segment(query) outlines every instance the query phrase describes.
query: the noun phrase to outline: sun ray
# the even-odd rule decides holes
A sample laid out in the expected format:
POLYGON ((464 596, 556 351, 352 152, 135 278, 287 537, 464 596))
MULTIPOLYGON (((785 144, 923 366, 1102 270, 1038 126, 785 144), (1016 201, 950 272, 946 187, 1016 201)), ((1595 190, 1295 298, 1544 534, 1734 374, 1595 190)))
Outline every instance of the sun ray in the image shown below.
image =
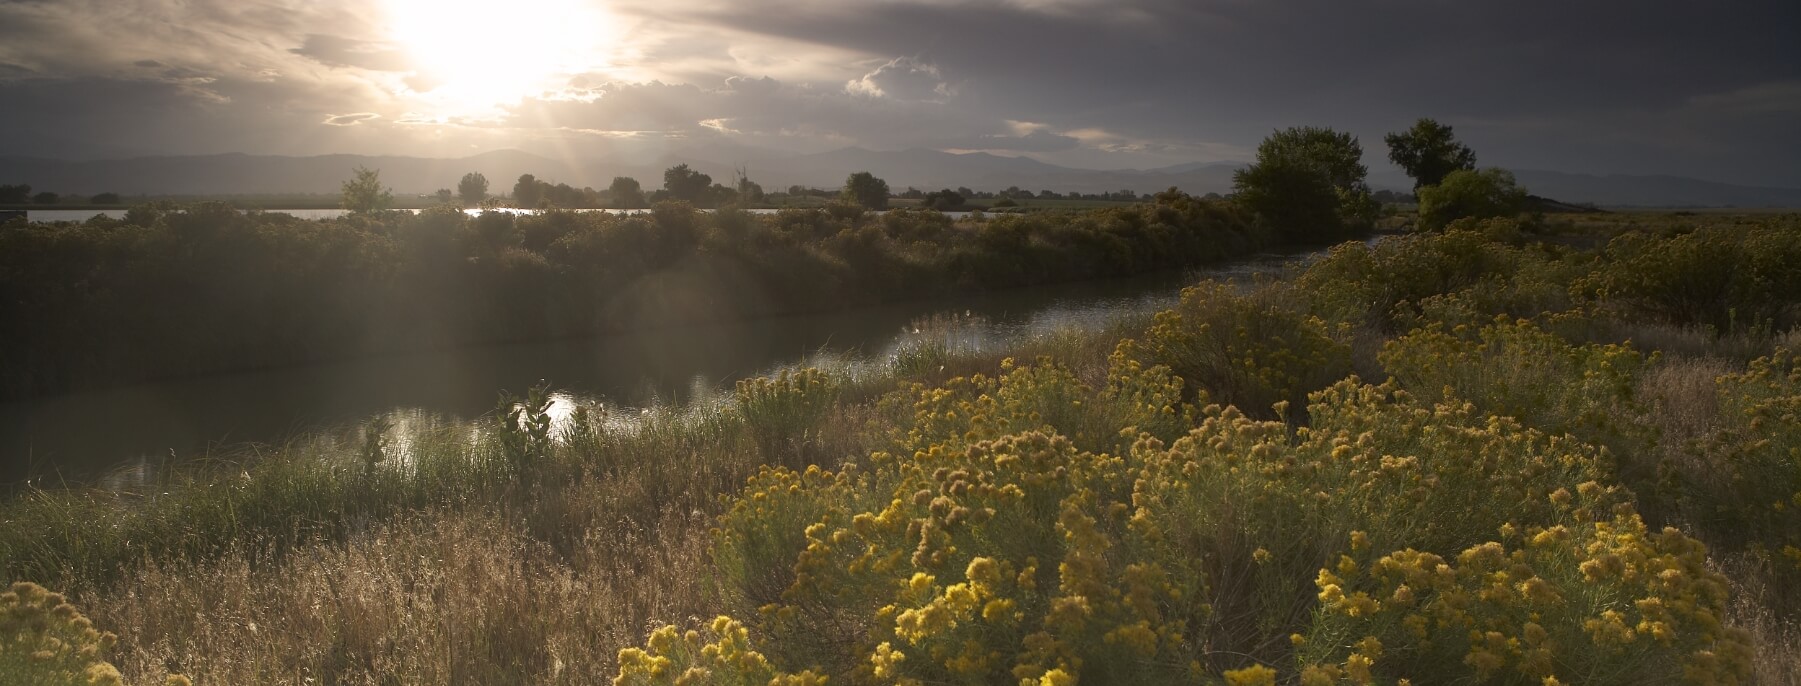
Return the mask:
POLYGON ((516 0, 498 4, 488 0, 387 0, 386 7, 389 37, 404 48, 416 70, 406 82, 408 92, 429 104, 440 116, 479 116, 492 114, 523 97, 562 87, 572 76, 606 69, 608 53, 618 41, 617 23, 607 11, 580 0, 516 0))

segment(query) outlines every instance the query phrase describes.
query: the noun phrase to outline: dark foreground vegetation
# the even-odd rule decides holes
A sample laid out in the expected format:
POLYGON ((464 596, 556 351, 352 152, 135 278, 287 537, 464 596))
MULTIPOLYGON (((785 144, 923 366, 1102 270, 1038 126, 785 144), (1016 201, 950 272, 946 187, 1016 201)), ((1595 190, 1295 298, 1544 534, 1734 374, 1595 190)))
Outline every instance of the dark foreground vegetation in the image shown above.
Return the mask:
POLYGON ((413 213, 373 211, 322 222, 238 211, 226 205, 204 203, 176 209, 136 208, 121 220, 99 218, 80 224, 8 223, 0 228, 0 346, 0 397, 21 397, 167 376, 289 364, 346 356, 488 342, 549 339, 631 329, 853 307, 896 300, 1193 267, 1302 242, 1279 234, 1235 204, 1167 193, 1150 204, 1084 212, 1064 212, 957 222, 934 210, 898 210, 878 215, 847 206, 759 215, 728 209, 703 213, 681 204, 662 204, 643 216, 551 211, 530 215, 489 212, 473 218, 450 206, 413 213))
MULTIPOLYGON (((1801 217, 1601 215, 1576 224, 1460 219, 1443 230, 1344 245, 1289 278, 1242 290, 1203 283, 1155 318, 1034 339, 1005 351, 959 349, 934 330, 876 374, 811 369, 743 382, 728 402, 618 415, 590 406, 555 421, 540 393, 476 423, 413 419, 315 435, 175 474, 139 491, 29 490, 0 506, 0 570, 64 591, 107 636, 96 633, 37 663, 79 669, 106 656, 137 684, 184 672, 202 683, 1197 683, 1787 683, 1796 678, 1801 593, 1801 363, 1792 354, 1801 280, 1801 217)), ((86 636, 35 587, 20 587, 0 605, 86 636)), ((1177 213, 1168 203, 1087 221, 1177 213)))

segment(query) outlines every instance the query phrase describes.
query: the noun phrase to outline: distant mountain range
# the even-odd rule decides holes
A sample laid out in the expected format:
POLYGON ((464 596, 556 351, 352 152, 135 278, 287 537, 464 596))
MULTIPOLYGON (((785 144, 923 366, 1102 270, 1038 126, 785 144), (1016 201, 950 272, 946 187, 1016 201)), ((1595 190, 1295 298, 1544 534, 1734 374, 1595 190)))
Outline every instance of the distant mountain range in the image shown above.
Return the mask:
MULTIPOLYGON (((74 161, 0 156, 0 184, 28 183, 36 190, 83 195, 105 192, 157 195, 335 193, 357 165, 380 170, 383 181, 400 193, 429 193, 440 188, 453 188, 464 172, 483 172, 495 193, 506 193, 520 175, 528 173, 547 181, 604 189, 614 176, 633 176, 647 188, 660 187, 663 169, 683 162, 728 184, 735 168, 748 168, 750 177, 771 191, 794 185, 833 188, 851 172, 868 171, 888 181, 893 190, 967 187, 980 190, 1000 190, 1014 185, 1024 190, 1090 193, 1128 189, 1144 193, 1175 187, 1197 194, 1228 191, 1238 162, 1193 163, 1146 170, 1091 170, 1056 166, 1028 158, 978 153, 955 154, 932 150, 874 151, 855 147, 815 154, 784 156, 735 150, 718 152, 752 159, 721 162, 704 152, 667 154, 651 163, 616 163, 603 159, 562 161, 510 149, 455 159, 388 156, 334 155, 302 157, 235 154, 149 157, 118 160, 74 161)), ((1516 176, 1532 193, 1565 202, 1614 207, 1801 207, 1801 189, 1751 187, 1670 176, 1592 175, 1517 169, 1516 176)), ((1406 191, 1406 178, 1378 173, 1371 179, 1375 187, 1406 191)))

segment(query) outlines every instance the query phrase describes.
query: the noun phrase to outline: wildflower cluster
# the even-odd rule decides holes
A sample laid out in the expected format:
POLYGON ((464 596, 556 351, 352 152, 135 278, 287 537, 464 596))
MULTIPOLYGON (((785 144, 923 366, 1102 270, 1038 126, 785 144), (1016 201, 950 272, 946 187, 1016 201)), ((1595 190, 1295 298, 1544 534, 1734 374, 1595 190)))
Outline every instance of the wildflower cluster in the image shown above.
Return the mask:
POLYGON ((1067 437, 1081 448, 1118 453, 1125 451, 1140 432, 1172 441, 1193 426, 1195 407, 1183 401, 1184 382, 1162 366, 1147 366, 1138 360, 1136 343, 1127 339, 1111 355, 1106 385, 1097 390, 1079 379, 1071 369, 1049 358, 1040 358, 1035 365, 1019 365, 1010 359, 1003 361, 1000 377, 980 375, 952 379, 936 388, 916 384, 885 401, 901 418, 903 429, 896 438, 894 452, 905 454, 937 447, 953 448, 1029 429, 1049 429, 1067 437))
POLYGON ((61 595, 29 582, 18 582, 0 596, 0 673, 9 683, 107 685, 117 686, 123 683, 119 671, 103 658, 117 640, 113 634, 100 632, 61 595))
MULTIPOLYGON (((1456 650, 1452 665, 1462 665, 1476 643, 1450 644, 1441 630, 1459 621, 1457 635, 1521 637, 1528 620, 1558 641, 1556 650, 1577 650, 1572 637, 1598 635, 1615 609, 1633 631, 1663 634, 1618 657, 1620 669, 1684 668, 1729 678, 1742 663, 1742 641, 1719 625, 1724 589, 1703 567, 1703 550, 1675 531, 1648 537, 1621 489, 1606 486, 1603 453, 1571 437, 1548 435, 1458 401, 1424 402, 1395 386, 1345 380, 1313 395, 1308 427, 1250 419, 1230 405, 1149 413, 1186 420, 1191 428, 1172 442, 1141 431, 1121 451, 1093 452, 1057 433, 1066 426, 1080 433, 1134 399, 1172 400, 1181 388, 1164 369, 1130 365, 1127 346, 1106 389, 1087 388, 1054 364, 1008 368, 1002 378, 955 379, 941 388, 908 392, 916 421, 896 440, 913 454, 879 453, 842 471, 767 469, 752 480, 716 529, 715 558, 727 596, 736 598, 770 663, 860 683, 1150 681, 1228 678, 1234 683, 1268 683, 1282 664, 1308 668, 1305 678, 1361 678, 1456 650), (1423 636, 1406 628, 1404 610, 1442 597, 1446 615, 1423 636), (1425 564, 1436 585, 1370 571, 1425 564), (1502 588, 1518 596, 1563 604, 1513 613, 1502 588), (1522 553, 1500 551, 1504 565, 1486 558, 1497 530, 1522 553), (1647 597, 1671 607, 1668 618, 1651 618, 1647 597)), ((1522 650, 1501 654, 1506 665, 1542 658, 1522 650)))
POLYGON ((613 681, 614 686, 823 686, 828 679, 809 670, 791 674, 776 669, 751 643, 747 630, 738 622, 722 615, 711 622, 705 633, 692 629, 684 632, 673 626, 665 625, 652 632, 647 642, 647 649, 627 648, 619 652, 619 672, 613 681))
MULTIPOLYGON (((1528 321, 1499 316, 1481 328, 1462 324, 1448 329, 1435 324, 1388 342, 1378 356, 1385 369, 1407 387, 1428 398, 1459 398, 1473 402, 1482 411, 1514 417, 1530 426, 1553 433, 1570 433, 1586 441, 1609 448, 1615 456, 1631 457, 1647 453, 1658 437, 1636 395, 1636 386, 1648 359, 1628 346, 1615 344, 1574 345, 1528 321)), ((1647 467, 1625 477, 1634 485, 1649 483, 1653 470, 1647 467)))
POLYGON ((1297 652, 1302 684, 1410 680, 1420 683, 1517 680, 1538 683, 1643 683, 1681 675, 1687 682, 1709 684, 1745 683, 1751 676, 1751 650, 1747 633, 1721 624, 1727 610, 1727 581, 1707 567, 1704 545, 1672 528, 1652 534, 1629 508, 1619 507, 1620 514, 1594 519, 1600 487, 1585 483, 1574 496, 1563 490, 1554 495, 1562 524, 1526 527, 1507 524, 1497 529, 1500 540, 1470 546, 1452 558, 1410 548, 1379 555, 1356 541, 1336 565, 1319 570, 1316 580, 1321 607, 1306 644, 1297 652))
MULTIPOLYGON (((1448 554, 1484 540, 1496 526, 1518 516, 1545 522, 1554 513, 1549 494, 1604 475, 1593 447, 1526 429, 1510 419, 1481 415, 1470 404, 1425 404, 1392 385, 1370 386, 1349 379, 1315 395, 1309 427, 1293 429, 1281 423, 1249 421, 1233 408, 1208 407, 1199 428, 1147 463, 1133 496, 1138 504, 1154 504, 1167 515, 1142 521, 1146 536, 1166 542, 1171 559, 1208 560, 1213 616, 1204 619, 1205 635, 1218 649, 1258 655, 1267 662, 1282 658, 1280 649, 1318 602, 1308 590, 1320 565, 1335 560, 1333 543, 1351 536, 1362 548, 1409 546, 1448 554)), ((1596 498, 1616 498, 1617 494, 1603 489, 1596 498)))
POLYGON ((776 455, 786 441, 804 442, 817 431, 819 425, 836 404, 840 393, 840 384, 825 372, 815 368, 807 368, 797 371, 782 370, 775 378, 757 377, 739 381, 736 387, 737 408, 749 425, 766 455, 776 455))
POLYGON ((1146 360, 1166 367, 1196 388, 1206 390, 1218 401, 1234 404, 1247 413, 1263 415, 1278 401, 1299 409, 1308 394, 1344 377, 1350 370, 1350 348, 1340 340, 1349 334, 1341 327, 1330 327, 1321 319, 1300 312, 1282 302, 1282 293, 1271 290, 1241 296, 1228 285, 1209 282, 1185 289, 1176 307, 1158 313, 1141 346, 1146 360))

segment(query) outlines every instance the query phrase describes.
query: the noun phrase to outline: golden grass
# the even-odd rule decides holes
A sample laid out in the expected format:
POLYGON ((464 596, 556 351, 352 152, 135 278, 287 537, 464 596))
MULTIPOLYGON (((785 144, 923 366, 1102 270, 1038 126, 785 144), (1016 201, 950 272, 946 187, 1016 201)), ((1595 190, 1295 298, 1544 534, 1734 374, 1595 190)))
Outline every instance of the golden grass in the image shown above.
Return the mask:
POLYGON ((360 684, 429 683, 502 684, 605 684, 613 672, 617 647, 640 643, 648 624, 683 620, 708 613, 706 534, 709 517, 670 512, 653 526, 622 525, 588 532, 568 556, 529 536, 522 525, 491 514, 426 512, 383 525, 345 545, 319 545, 297 551, 289 565, 259 570, 238 554, 210 564, 154 566, 94 601, 97 622, 130 636, 114 658, 131 683, 148 683, 173 669, 208 684, 299 683, 360 684))

